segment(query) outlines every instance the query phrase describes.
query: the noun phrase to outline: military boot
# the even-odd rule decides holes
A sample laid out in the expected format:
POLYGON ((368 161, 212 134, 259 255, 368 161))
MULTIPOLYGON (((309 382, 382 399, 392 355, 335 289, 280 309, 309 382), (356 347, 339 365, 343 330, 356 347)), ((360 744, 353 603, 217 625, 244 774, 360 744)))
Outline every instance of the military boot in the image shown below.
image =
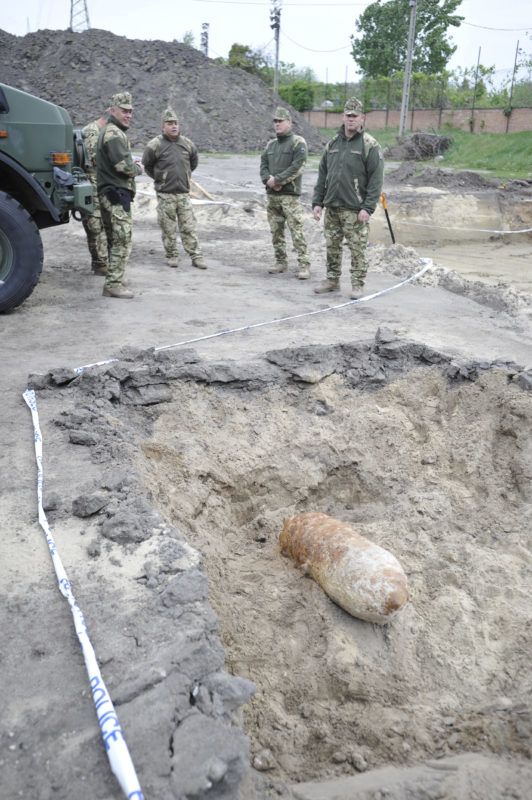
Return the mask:
POLYGON ((108 263, 96 261, 92 263, 92 273, 95 275, 106 275, 108 271, 108 263))
POLYGON ((287 271, 288 265, 284 263, 277 262, 277 263, 268 269, 269 274, 277 274, 282 273, 287 271))
POLYGON ((308 265, 304 265, 299 267, 299 271, 297 273, 297 278, 300 280, 306 280, 310 278, 310 269, 308 265))
POLYGON ((201 256, 199 256, 192 259, 192 265, 196 268, 204 270, 208 268, 206 264, 201 256))
POLYGON ((363 296, 364 292, 364 288, 363 285, 353 285, 350 294, 350 299, 355 300, 355 299, 359 299, 363 296))
POLYGON ((112 286, 104 286, 102 295, 105 297, 110 297, 124 299, 130 299, 134 297, 134 294, 129 290, 124 287, 123 284, 119 284, 112 286))
POLYGON ((337 280, 326 279, 320 283, 320 285, 314 288, 314 292, 318 294, 334 292, 339 290, 339 281, 337 280))
POLYGON ((176 256, 171 256, 166 258, 166 262, 169 267, 176 268, 178 267, 178 257, 176 256))

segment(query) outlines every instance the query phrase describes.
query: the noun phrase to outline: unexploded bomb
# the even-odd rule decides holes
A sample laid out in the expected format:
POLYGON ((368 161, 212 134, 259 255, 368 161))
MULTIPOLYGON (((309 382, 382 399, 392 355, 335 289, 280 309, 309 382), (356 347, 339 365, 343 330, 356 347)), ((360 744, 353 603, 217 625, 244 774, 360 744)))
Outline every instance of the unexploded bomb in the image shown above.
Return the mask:
POLYGON ((388 551, 364 538, 350 525, 318 512, 307 512, 285 520, 279 539, 282 553, 291 556, 323 589, 331 599, 354 617, 379 624, 385 624, 405 605, 409 597, 407 578, 397 559, 388 551))

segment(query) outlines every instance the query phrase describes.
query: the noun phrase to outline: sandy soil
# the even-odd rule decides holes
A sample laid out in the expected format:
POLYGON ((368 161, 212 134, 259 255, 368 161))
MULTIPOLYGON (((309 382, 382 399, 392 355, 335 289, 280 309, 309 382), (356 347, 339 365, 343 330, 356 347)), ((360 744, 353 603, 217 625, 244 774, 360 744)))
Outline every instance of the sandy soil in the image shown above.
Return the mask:
MULTIPOLYGON (((120 715, 147 797, 237 797, 239 789, 220 778, 211 791, 186 772, 186 740, 202 743, 217 737, 182 727, 204 717, 172 717, 176 696, 188 697, 202 664, 210 665, 205 684, 224 669, 213 616, 203 605, 194 617, 205 638, 186 680, 170 672, 164 656, 189 629, 171 604, 170 580, 198 567, 201 551, 229 673, 253 680, 258 690, 243 710, 255 776, 241 797, 378 797, 381 786, 398 799, 404 776, 389 783, 309 786, 308 781, 365 779, 384 764, 415 769, 410 797, 443 796, 441 780, 426 777, 419 763, 435 757, 443 766, 455 754, 480 753, 488 762, 453 762, 438 775, 455 775, 462 789, 446 788, 448 796, 474 798, 477 785, 487 797, 526 797, 530 752, 528 601, 532 401, 523 367, 530 367, 532 332, 526 269, 521 268, 528 238, 489 241, 484 233, 465 233, 454 265, 438 261, 438 227, 427 236, 400 234, 401 247, 387 249, 385 221, 375 219, 368 293, 388 288, 416 269, 419 255, 433 254, 437 268, 427 278, 357 305, 188 344, 198 351, 185 377, 170 380, 165 402, 146 406, 122 402, 92 383, 38 392, 45 444, 46 491, 57 543, 89 625, 110 691, 120 704, 120 715), (302 510, 321 510, 356 524, 365 535, 393 551, 404 566, 412 586, 412 602, 391 626, 381 630, 348 617, 278 552, 276 539, 283 516, 302 510), (145 494, 157 510, 148 539, 121 541, 101 533, 112 511, 82 519, 72 514, 72 500, 99 489, 143 519, 149 512, 133 504, 145 494), (379 327, 388 329, 390 343, 369 364, 356 354, 338 356, 337 343, 372 343, 379 327), (488 282, 472 261, 480 247, 493 264, 488 282), (73 428, 98 435, 86 448, 73 444, 73 428), (425 360, 420 362, 414 346, 401 350, 405 339, 424 344, 425 360), (215 367, 224 358, 239 366, 215 367), (171 540, 180 554, 166 552, 171 540), (482 782, 488 763, 491 783, 482 782)), ((130 276, 136 299, 123 303, 101 297, 101 279, 92 277, 80 226, 45 232, 46 265, 41 284, 23 307, 0 320, 3 344, 2 399, 3 546, 2 671, 5 689, 1 763, 8 797, 121 797, 107 766, 69 613, 56 588, 44 539, 36 522, 34 458, 29 414, 21 399, 28 373, 92 363, 129 346, 145 348, 193 340, 220 331, 327 308, 331 299, 314 296, 311 286, 322 277, 324 248, 321 228, 307 221, 314 265, 311 282, 266 274, 271 253, 262 196, 257 187, 256 158, 204 158, 197 181, 225 203, 196 207, 209 270, 195 271, 184 258, 178 271, 165 267, 150 194, 139 195, 130 276)), ((391 189, 397 221, 447 220, 443 211, 457 206, 455 194, 391 189)), ((501 229, 525 223, 529 200, 519 197, 513 209, 478 194, 458 201, 479 214, 468 217, 470 227, 501 229)), ((205 700, 202 715, 228 726, 229 712, 208 711, 205 700)), ((231 717, 235 752, 246 752, 238 736, 239 713, 231 717)), ((236 708, 246 701, 246 684, 240 685, 236 708)), ((222 763, 235 765, 225 750, 222 763)), ((347 300, 347 281, 338 302, 347 300)))

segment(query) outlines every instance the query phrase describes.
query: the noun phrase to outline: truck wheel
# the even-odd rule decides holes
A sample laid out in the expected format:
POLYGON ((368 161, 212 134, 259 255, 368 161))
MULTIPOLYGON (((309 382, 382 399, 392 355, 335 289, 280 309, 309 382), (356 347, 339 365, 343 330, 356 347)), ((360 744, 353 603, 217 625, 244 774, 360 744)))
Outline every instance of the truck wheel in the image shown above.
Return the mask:
POLYGON ((0 312, 7 312, 21 304, 32 292, 39 279, 43 263, 43 249, 39 230, 26 210, 8 194, 0 191, 0 312))

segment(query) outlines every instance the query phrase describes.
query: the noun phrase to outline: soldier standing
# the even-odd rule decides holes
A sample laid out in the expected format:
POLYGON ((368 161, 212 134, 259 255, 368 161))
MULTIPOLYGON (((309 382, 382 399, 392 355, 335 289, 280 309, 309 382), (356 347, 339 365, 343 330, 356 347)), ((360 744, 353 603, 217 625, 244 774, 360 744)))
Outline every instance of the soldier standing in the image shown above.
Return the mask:
POLYGON ((181 133, 176 111, 168 107, 162 114, 162 133, 148 142, 141 159, 146 172, 153 179, 157 197, 157 212, 167 263, 171 267, 178 267, 177 231, 178 229, 184 249, 191 258, 193 266, 199 269, 208 268, 203 259, 196 230, 196 222, 190 198, 190 186, 191 174, 198 166, 198 151, 193 142, 181 133))
POLYGON ((86 234, 88 247, 92 261, 92 270, 94 275, 106 275, 108 264, 108 245, 106 233, 102 220, 97 191, 96 168, 96 153, 98 138, 101 130, 108 120, 103 114, 96 120, 86 125, 82 130, 82 135, 85 147, 86 155, 84 170, 94 188, 93 199, 93 213, 83 215, 82 222, 86 234))
POLYGON ((285 272, 288 268, 284 225, 288 225, 294 247, 297 253, 298 265, 297 277, 301 280, 310 278, 310 259, 304 233, 304 222, 303 211, 300 200, 302 176, 307 158, 307 146, 304 138, 293 133, 291 116, 287 109, 279 107, 274 112, 273 121, 276 138, 269 141, 261 156, 260 169, 260 176, 267 193, 267 215, 270 228, 276 264, 268 270, 272 274, 285 272))
POLYGON ((368 267, 366 253, 369 231, 369 220, 377 205, 382 189, 384 164, 381 147, 375 139, 364 131, 365 116, 361 102, 354 97, 347 100, 344 108, 343 123, 336 136, 329 141, 322 156, 312 202, 314 219, 320 221, 323 206, 325 210, 324 228, 326 240, 327 266, 326 280, 313 290, 318 294, 337 291, 340 283, 342 252, 344 238, 351 253, 351 299, 357 299, 361 296, 368 267))
POLYGON ((141 164, 133 160, 126 132, 129 127, 133 110, 131 94, 127 92, 120 92, 112 97, 109 117, 107 122, 100 132, 97 147, 97 185, 102 217, 109 243, 109 263, 103 291, 104 296, 118 298, 131 298, 135 295, 124 286, 124 273, 131 250, 132 222, 131 204, 135 194, 135 177, 143 172, 141 164))

